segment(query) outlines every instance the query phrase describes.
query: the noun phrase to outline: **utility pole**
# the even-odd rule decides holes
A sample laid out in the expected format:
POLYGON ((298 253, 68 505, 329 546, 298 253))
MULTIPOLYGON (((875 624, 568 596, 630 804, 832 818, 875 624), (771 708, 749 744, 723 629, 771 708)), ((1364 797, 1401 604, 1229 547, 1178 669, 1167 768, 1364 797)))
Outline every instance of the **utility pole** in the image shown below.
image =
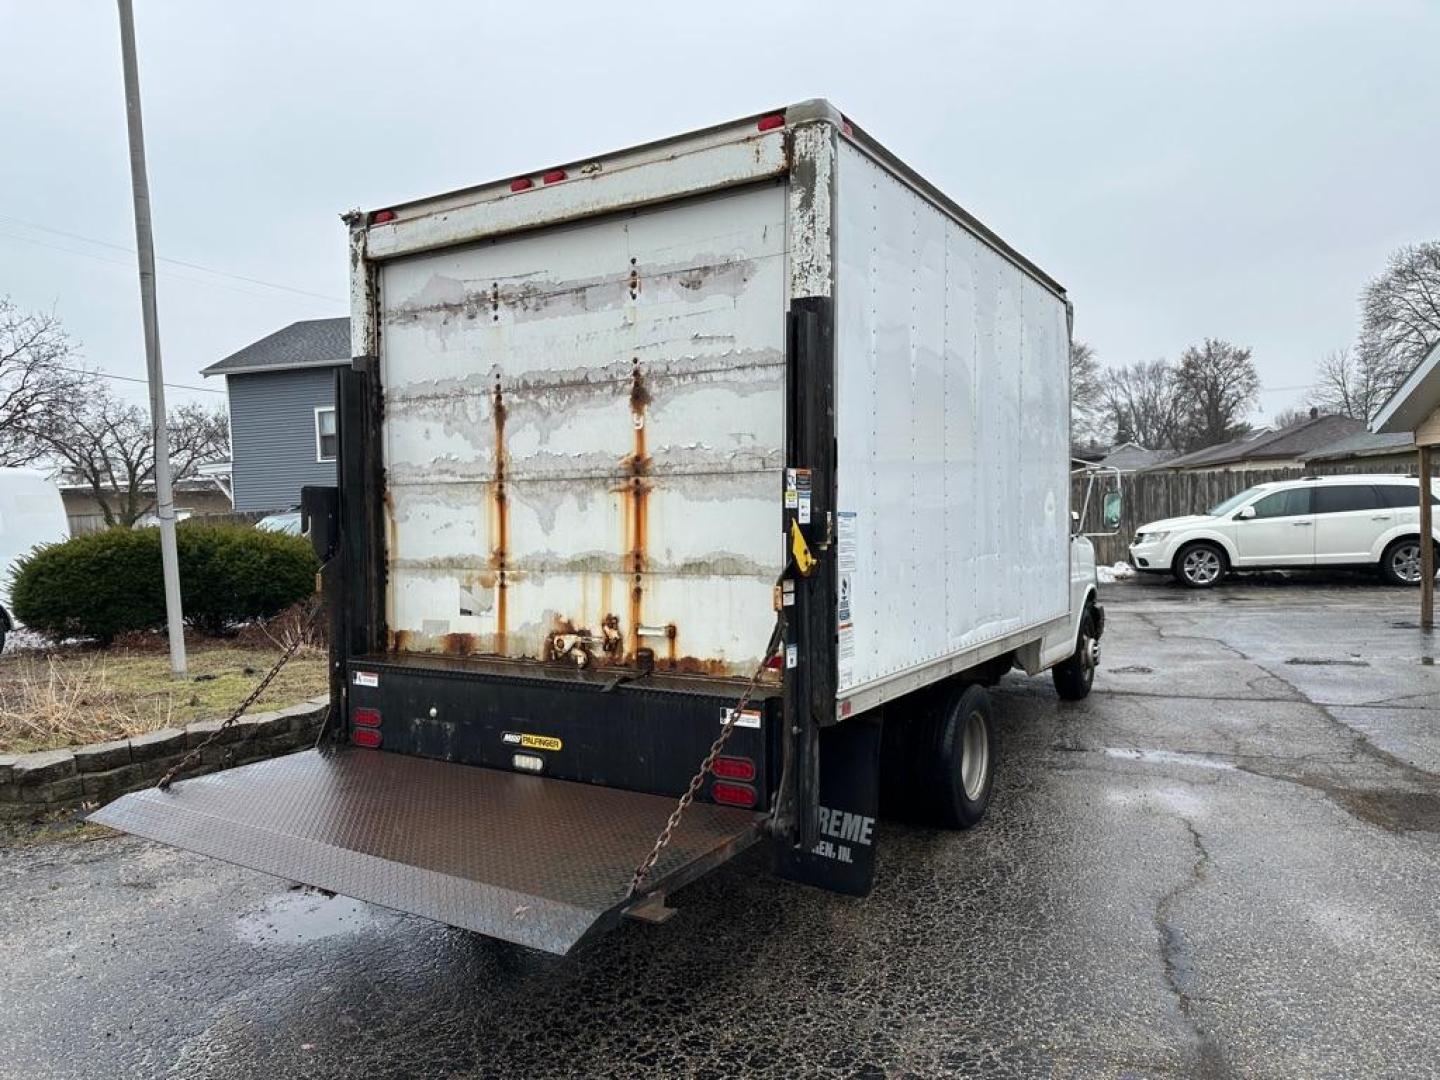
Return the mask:
POLYGON ((168 451, 168 433, 156 301, 154 255, 138 73, 131 0, 118 0, 136 238, 154 455, 154 472, 160 535, 170 657, 173 675, 180 677, 187 674, 173 500, 168 451))

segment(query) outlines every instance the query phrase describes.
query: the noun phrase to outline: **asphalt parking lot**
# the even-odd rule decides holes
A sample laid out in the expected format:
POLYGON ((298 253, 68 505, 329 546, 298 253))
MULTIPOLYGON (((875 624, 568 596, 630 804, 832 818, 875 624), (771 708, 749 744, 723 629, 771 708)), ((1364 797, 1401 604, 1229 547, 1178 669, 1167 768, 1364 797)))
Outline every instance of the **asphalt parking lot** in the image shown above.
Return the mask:
POLYGON ((1358 578, 1244 580, 1202 595, 1156 580, 1105 587, 1110 619, 1096 691, 1084 704, 1060 705, 1046 680, 1009 679, 995 692, 1005 757, 989 819, 965 835, 883 826, 878 888, 863 902, 776 882, 755 850, 673 898, 681 914, 663 926, 627 924, 570 960, 555 959, 121 836, 14 842, 0 852, 0 1075, 19 1077, 305 1077, 617 1076, 1375 1077, 1435 1075, 1440 1056, 1440 678, 1416 622, 1416 595, 1358 578))

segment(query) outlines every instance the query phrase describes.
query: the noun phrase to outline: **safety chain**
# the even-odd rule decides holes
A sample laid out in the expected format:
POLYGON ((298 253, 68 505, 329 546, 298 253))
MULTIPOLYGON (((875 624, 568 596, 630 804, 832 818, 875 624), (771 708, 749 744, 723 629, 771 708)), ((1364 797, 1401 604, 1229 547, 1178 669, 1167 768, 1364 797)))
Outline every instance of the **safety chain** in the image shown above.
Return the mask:
MULTIPOLYGON (((161 790, 168 790, 177 774, 197 760, 209 746, 217 740, 223 732, 244 715, 294 655, 305 639, 314 622, 324 608, 323 592, 317 591, 311 608, 276 662, 239 706, 203 741, 169 769, 154 785, 161 790)), ((322 563, 317 572, 317 581, 326 564, 322 563)), ((255 736, 253 731, 246 741, 255 736)))
POLYGON ((768 645, 748 684, 723 724, 720 732, 658 836, 650 852, 636 869, 625 898, 630 899, 636 895, 655 866, 687 809, 692 802, 731 735, 756 688, 769 660, 780 646, 784 630, 784 619, 782 613, 777 620, 768 645))

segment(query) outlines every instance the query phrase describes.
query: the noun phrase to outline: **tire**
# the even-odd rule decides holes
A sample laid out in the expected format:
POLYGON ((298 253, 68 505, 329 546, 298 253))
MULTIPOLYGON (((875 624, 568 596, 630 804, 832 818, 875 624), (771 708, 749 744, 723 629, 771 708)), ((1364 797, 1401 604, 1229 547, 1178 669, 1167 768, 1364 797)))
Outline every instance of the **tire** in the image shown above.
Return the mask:
POLYGON ((1187 588, 1201 589, 1212 588, 1223 580, 1229 570, 1224 549, 1209 541, 1198 541, 1187 545, 1178 552, 1172 565, 1172 573, 1187 588))
POLYGON ((1398 538, 1388 545, 1380 559, 1380 571, 1384 579, 1392 585, 1417 587, 1421 584, 1420 545, 1421 540, 1418 534, 1398 538))
POLYGON ((1052 668, 1052 677, 1057 693, 1062 699, 1072 701, 1082 700, 1090 693, 1099 659, 1099 640, 1095 634, 1094 616, 1088 606, 1081 618, 1075 651, 1069 658, 1052 668))
POLYGON ((930 719, 924 764, 926 773, 919 794, 928 806, 927 820, 941 828, 970 829, 983 818, 991 799, 998 746, 988 694, 982 686, 970 684, 942 694, 930 719))

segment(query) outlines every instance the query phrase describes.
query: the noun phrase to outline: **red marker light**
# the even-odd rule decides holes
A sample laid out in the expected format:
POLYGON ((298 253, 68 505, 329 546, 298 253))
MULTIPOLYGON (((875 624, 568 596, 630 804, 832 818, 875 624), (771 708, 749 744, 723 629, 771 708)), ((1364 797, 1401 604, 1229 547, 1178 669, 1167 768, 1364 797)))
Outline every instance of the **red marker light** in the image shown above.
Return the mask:
POLYGON ((386 210, 375 212, 371 218, 371 225, 377 225, 387 223, 396 219, 397 216, 394 210, 386 210))
POLYGON ((381 733, 377 728, 363 727, 352 728, 351 741, 358 746, 369 748, 377 748, 381 745, 382 739, 381 733))
POLYGON ((756 773, 755 763, 749 759, 734 757, 718 757, 715 761, 713 767, 714 775, 718 778, 748 782, 754 780, 756 773))
POLYGON ((768 131, 783 127, 785 119, 783 114, 773 114, 760 118, 757 124, 758 130, 762 132, 768 131))
POLYGON ((718 803, 747 808, 755 807, 757 800, 757 794, 754 788, 744 784, 721 782, 716 782, 712 785, 711 792, 712 798, 718 803))
POLYGON ((522 177, 511 181, 509 190, 513 193, 524 191, 533 188, 533 180, 527 177, 522 177))
POLYGON ((378 710, 371 708, 355 708, 352 718, 355 725, 374 728, 378 728, 381 723, 381 716, 378 710))
POLYGON ((567 176, 565 169, 555 169, 545 172, 542 176, 542 182, 547 185, 553 183, 565 180, 567 176))

